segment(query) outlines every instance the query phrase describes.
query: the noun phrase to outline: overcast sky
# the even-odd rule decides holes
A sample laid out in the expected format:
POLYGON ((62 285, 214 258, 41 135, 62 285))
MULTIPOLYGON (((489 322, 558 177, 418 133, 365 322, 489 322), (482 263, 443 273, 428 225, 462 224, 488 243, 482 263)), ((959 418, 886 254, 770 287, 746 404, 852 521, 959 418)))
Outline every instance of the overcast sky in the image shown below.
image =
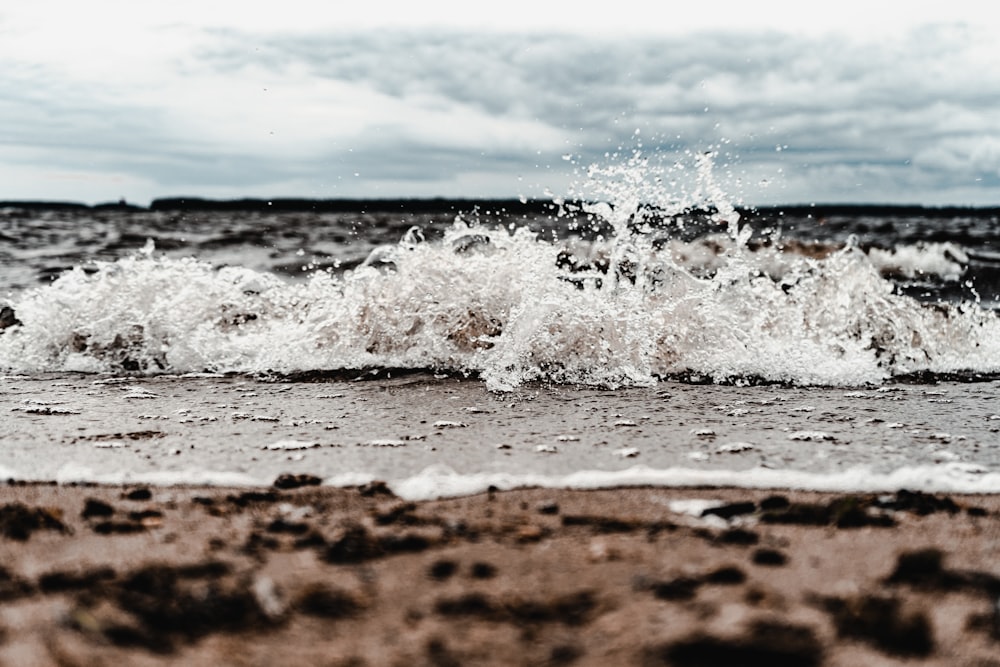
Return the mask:
POLYGON ((158 196, 255 197, 534 197, 571 192, 575 167, 607 163, 606 152, 637 147, 668 164, 685 151, 719 150, 719 170, 734 199, 747 204, 831 202, 998 205, 1000 199, 1000 17, 983 2, 911 3, 842 0, 824 4, 695 0, 658 4, 621 0, 595 4, 510 0, 485 9, 468 2, 223 2, 180 0, 164 3, 36 0, 4 3, 0 16, 0 199, 148 202, 158 196))

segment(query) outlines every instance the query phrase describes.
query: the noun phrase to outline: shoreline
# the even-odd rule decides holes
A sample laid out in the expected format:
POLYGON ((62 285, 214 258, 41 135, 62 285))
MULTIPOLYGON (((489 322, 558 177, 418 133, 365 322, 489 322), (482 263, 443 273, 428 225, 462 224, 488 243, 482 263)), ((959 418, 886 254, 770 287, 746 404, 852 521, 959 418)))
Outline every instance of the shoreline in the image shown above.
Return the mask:
MULTIPOLYGON (((152 198, 147 206, 124 200, 87 203, 67 200, 0 199, 0 210, 71 212, 90 211, 131 213, 168 212, 349 213, 379 212, 384 213, 451 213, 476 209, 547 215, 555 213, 561 207, 550 200, 537 198, 523 200, 518 197, 404 197, 358 198, 261 197, 218 198, 195 196, 163 196, 152 198)), ((788 217, 807 218, 833 216, 921 216, 939 218, 959 216, 971 216, 987 219, 1000 213, 1000 206, 951 204, 934 205, 902 203, 853 202, 797 203, 790 202, 783 204, 766 204, 734 207, 742 216, 772 220, 788 217)), ((695 208, 694 214, 707 217, 715 211, 695 208)), ((570 200, 571 206, 578 207, 586 203, 581 200, 570 200)))
POLYGON ((997 665, 1000 636, 1000 494, 841 494, 769 489, 636 487, 596 490, 531 488, 412 502, 395 496, 383 482, 345 488, 318 486, 308 476, 286 476, 271 488, 14 483, 0 487, 0 664, 225 664, 440 665, 559 664, 686 665, 709 664, 842 665, 858 664, 997 665))
POLYGON ((910 490, 1000 493, 1000 450, 993 446, 1000 423, 995 406, 995 383, 895 386, 872 389, 700 386, 672 383, 610 392, 591 387, 528 387, 498 396, 480 382, 421 374, 359 382, 265 383, 242 377, 144 377, 112 378, 57 374, 43 377, 11 377, 0 391, 0 412, 10 417, 0 468, 0 478, 117 483, 269 485, 281 473, 311 474, 335 487, 379 479, 387 481, 398 495, 413 500, 524 486, 585 488, 648 485, 801 488, 844 492, 910 490))

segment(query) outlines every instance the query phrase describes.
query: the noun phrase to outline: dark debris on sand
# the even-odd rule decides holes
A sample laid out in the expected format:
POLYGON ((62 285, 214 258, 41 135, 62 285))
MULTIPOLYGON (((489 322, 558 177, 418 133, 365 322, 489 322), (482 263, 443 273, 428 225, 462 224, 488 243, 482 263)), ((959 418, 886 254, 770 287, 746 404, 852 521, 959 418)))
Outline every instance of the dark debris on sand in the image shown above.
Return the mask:
MULTIPOLYGON (((837 496, 826 502, 792 502, 782 495, 771 496, 760 502, 758 509, 760 522, 767 524, 784 524, 810 526, 834 526, 838 528, 862 528, 866 527, 891 528, 898 525, 893 513, 902 512, 923 516, 943 512, 954 515, 964 508, 947 496, 901 490, 895 494, 881 495, 870 494, 837 496)), ((726 518, 753 513, 748 507, 753 503, 739 503, 732 505, 706 510, 705 514, 715 514, 726 518)), ((964 509, 969 514, 975 516, 986 516, 985 511, 970 505, 964 509)))
POLYGON ((282 490, 295 489, 310 486, 317 486, 322 483, 322 479, 316 476, 307 474, 296 474, 286 473, 278 476, 273 483, 274 487, 282 490))
POLYGON ((0 600, 12 600, 32 594, 35 590, 44 595, 72 594, 77 602, 64 621, 68 627, 121 647, 137 647, 160 653, 173 652, 179 642, 188 643, 217 632, 238 632, 272 625, 274 621, 245 580, 231 576, 231 566, 218 560, 182 565, 155 564, 120 573, 107 566, 75 571, 53 571, 38 578, 37 588, 5 571, 0 572, 0 600))
POLYGON ((106 518, 114 514, 114 509, 112 505, 100 500, 92 498, 88 498, 85 502, 85 506, 81 513, 81 517, 85 519, 96 517, 106 518))
POLYGON ((129 500, 138 501, 149 501, 152 497, 152 493, 150 489, 145 487, 138 487, 122 494, 122 497, 129 500))
POLYGON ((767 667, 816 667, 822 663, 824 655, 823 646, 813 630, 806 626, 773 621, 757 621, 741 635, 732 637, 701 634, 663 646, 647 649, 643 664, 650 667, 657 665, 672 665, 678 667, 703 667, 727 665, 735 665, 767 667))
POLYGON ((885 579, 885 583, 892 585, 905 584, 918 589, 942 592, 955 591, 965 591, 986 596, 1000 601, 1000 575, 985 571, 948 569, 944 565, 945 553, 937 548, 927 548, 900 553, 894 571, 885 579))
MULTIPOLYGON (((871 661, 945 659, 958 645, 980 657, 1000 651, 1000 573, 994 565, 951 567, 945 547, 904 548, 855 572, 850 595, 825 576, 824 545, 849 535, 852 558, 921 522, 982 533, 996 528, 997 513, 941 495, 911 493, 830 496, 733 493, 703 521, 617 500, 608 492, 594 503, 585 492, 500 492, 436 503, 404 502, 379 482, 348 490, 323 489, 308 476, 288 475, 267 489, 173 491, 162 501, 144 486, 123 492, 92 487, 77 489, 72 504, 8 502, 0 510, 1 544, 15 557, 38 544, 30 562, 0 563, 0 604, 53 609, 47 634, 97 657, 80 657, 79 664, 127 664, 131 654, 187 662, 191 656, 206 656, 191 664, 222 664, 234 656, 209 653, 233 645, 247 664, 316 664, 304 651, 310 645, 345 656, 338 664, 395 664, 574 664, 818 666, 831 663, 842 645, 871 661), (90 540, 104 556, 39 568, 36 562, 54 540, 90 540), (936 601, 946 597, 961 602, 963 637, 948 637, 935 613, 936 601), (735 622, 722 622, 723 609, 740 610, 735 622), (391 629, 394 644, 378 638, 391 629), (46 531, 45 540, 29 539, 37 531, 46 531)), ((17 639, 8 631, 0 645, 0 664, 5 664, 4 649, 17 639)))
POLYGON ((839 637, 858 639, 870 644, 886 654, 904 657, 925 657, 933 653, 934 643, 932 627, 927 615, 923 610, 904 610, 902 599, 895 597, 885 597, 868 594, 849 598, 827 597, 820 600, 822 607, 831 615, 839 637))
POLYGON ((55 508, 37 507, 30 507, 22 503, 16 502, 0 506, 0 535, 12 540, 27 541, 34 532, 42 530, 62 532, 67 532, 68 529, 62 520, 61 511, 55 508))
POLYGON ((435 610, 438 614, 446 616, 472 616, 493 622, 501 622, 519 624, 560 623, 568 625, 581 625, 587 623, 598 608, 598 602, 592 591, 582 590, 562 595, 532 598, 516 597, 498 597, 479 592, 468 592, 455 597, 440 598, 435 604, 435 610))

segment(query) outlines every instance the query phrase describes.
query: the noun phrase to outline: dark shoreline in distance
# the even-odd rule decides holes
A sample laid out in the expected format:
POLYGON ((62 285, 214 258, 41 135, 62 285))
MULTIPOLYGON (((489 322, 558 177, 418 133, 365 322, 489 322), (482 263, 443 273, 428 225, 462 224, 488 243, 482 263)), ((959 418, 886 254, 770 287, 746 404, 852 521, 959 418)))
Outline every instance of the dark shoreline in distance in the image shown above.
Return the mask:
MULTIPOLYGON (((250 198, 218 200, 195 197, 155 198, 148 207, 130 204, 124 201, 91 205, 75 202, 16 200, 0 201, 0 209, 9 208, 36 211, 106 211, 137 212, 150 211, 316 213, 451 213, 469 212, 475 209, 491 212, 501 211, 510 214, 548 214, 557 211, 558 205, 546 200, 417 198, 403 199, 360 199, 250 198)), ((928 218, 947 218, 961 216, 984 218, 1000 216, 1000 207, 896 205, 892 204, 816 204, 812 205, 779 205, 736 208, 742 215, 767 218, 782 216, 806 217, 853 216, 918 216, 928 218)))

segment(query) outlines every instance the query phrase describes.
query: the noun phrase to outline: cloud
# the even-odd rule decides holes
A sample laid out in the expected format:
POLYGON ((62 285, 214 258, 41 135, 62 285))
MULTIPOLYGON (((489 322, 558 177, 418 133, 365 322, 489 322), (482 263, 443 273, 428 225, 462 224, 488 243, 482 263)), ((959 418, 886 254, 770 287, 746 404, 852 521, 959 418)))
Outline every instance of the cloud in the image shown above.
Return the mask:
MULTIPOLYGON (((806 35, 772 30, 650 34, 624 39, 581 34, 452 30, 268 31, 258 22, 250 29, 156 25, 149 48, 138 49, 135 34, 93 58, 70 62, 21 35, 0 45, 0 56, 15 64, 0 71, 0 86, 9 92, 0 103, 0 141, 9 148, 6 169, 15 163, 33 172, 127 174, 137 199, 174 194, 349 196, 538 196, 546 187, 557 192, 570 187, 573 165, 604 161, 606 152, 635 148, 637 127, 645 153, 664 152, 668 163, 676 151, 719 148, 729 182, 748 203, 835 201, 994 203, 1000 148, 1000 72, 989 64, 996 51, 989 31, 951 25, 917 29, 880 40, 832 34, 806 35)), ((0 185, 0 197, 44 196, 52 180, 20 180, 0 185)))

